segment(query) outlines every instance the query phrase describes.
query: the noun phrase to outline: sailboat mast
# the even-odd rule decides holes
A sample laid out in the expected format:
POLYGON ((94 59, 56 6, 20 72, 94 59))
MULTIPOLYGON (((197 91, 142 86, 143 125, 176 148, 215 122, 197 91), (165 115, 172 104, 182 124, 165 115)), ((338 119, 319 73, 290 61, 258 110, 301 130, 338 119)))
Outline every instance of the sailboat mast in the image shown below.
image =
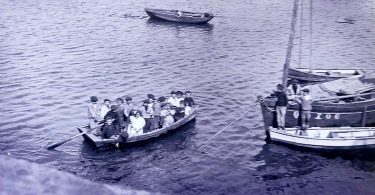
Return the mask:
POLYGON ((292 17, 291 27, 289 35, 288 47, 287 50, 286 59, 284 65, 283 80, 282 84, 286 87, 287 85, 288 75, 291 58, 292 51, 294 38, 295 34, 295 28, 297 19, 298 3, 299 0, 294 0, 293 12, 292 17))
POLYGON ((313 31, 312 27, 313 23, 312 25, 313 17, 313 2, 314 1, 310 0, 310 21, 309 25, 310 35, 310 41, 309 56, 309 67, 311 71, 312 67, 312 54, 313 56, 312 52, 313 48, 312 42, 313 44, 313 31))

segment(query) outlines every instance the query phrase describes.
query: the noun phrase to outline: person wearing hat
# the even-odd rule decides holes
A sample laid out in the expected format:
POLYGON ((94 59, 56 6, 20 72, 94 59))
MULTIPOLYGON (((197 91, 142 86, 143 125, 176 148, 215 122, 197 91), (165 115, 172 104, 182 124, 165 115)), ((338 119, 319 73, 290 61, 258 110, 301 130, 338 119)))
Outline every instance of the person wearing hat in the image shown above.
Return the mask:
POLYGON ((175 91, 172 91, 171 93, 171 97, 169 98, 167 102, 171 104, 171 106, 178 107, 180 106, 180 100, 178 99, 175 91))
POLYGON ((277 98, 275 106, 276 106, 276 110, 277 126, 278 129, 282 129, 285 130, 285 118, 288 101, 287 94, 285 93, 285 89, 283 85, 278 83, 277 88, 273 95, 277 98))
POLYGON ((301 126, 301 130, 304 131, 309 127, 309 122, 311 117, 312 103, 312 98, 310 94, 310 90, 306 88, 302 89, 302 94, 297 100, 297 101, 300 105, 300 110, 301 126))
POLYGON ((100 120, 100 106, 98 104, 98 98, 95 96, 91 96, 90 99, 90 104, 88 106, 88 110, 89 124, 89 128, 92 129, 96 128, 98 127, 98 123, 100 120))
POLYGON ((191 93, 190 91, 186 91, 185 94, 185 96, 184 101, 187 106, 191 107, 195 105, 195 103, 192 97, 191 98, 191 93))
POLYGON ((290 82, 292 83, 287 87, 287 95, 289 100, 295 100, 295 98, 297 98, 300 94, 301 96, 301 86, 296 79, 294 79, 290 82))

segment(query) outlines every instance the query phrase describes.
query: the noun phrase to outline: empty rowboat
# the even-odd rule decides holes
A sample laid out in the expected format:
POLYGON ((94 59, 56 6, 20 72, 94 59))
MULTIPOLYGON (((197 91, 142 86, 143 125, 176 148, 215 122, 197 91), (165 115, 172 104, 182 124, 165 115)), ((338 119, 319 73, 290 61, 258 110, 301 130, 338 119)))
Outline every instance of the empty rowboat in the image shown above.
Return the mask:
POLYGON ((355 127, 357 128, 349 127, 325 128, 316 127, 312 127, 306 130, 306 132, 299 136, 300 132, 297 128, 288 128, 285 130, 279 130, 275 128, 270 127, 268 131, 268 138, 272 141, 278 142, 290 145, 314 149, 339 150, 350 150, 354 149, 375 148, 375 127, 355 127))
MULTIPOLYGON (((194 106, 192 109, 190 114, 179 120, 175 122, 169 126, 151 131, 151 132, 144 133, 140 135, 128 137, 125 143, 132 143, 144 141, 157 137, 161 135, 172 131, 182 126, 196 118, 196 117, 198 113, 198 106, 194 106)), ((85 132, 87 132, 81 136, 85 137, 84 138, 84 139, 92 143, 97 147, 101 147, 107 145, 112 145, 118 143, 118 139, 117 138, 109 139, 104 139, 100 136, 94 135, 90 130, 87 125, 85 126, 77 127, 77 128, 80 133, 85 132)))
POLYGON ((152 18, 171 22, 187 23, 194 24, 199 24, 206 23, 212 19, 214 14, 210 13, 186 12, 177 10, 173 10, 155 9, 145 8, 145 12, 152 18))

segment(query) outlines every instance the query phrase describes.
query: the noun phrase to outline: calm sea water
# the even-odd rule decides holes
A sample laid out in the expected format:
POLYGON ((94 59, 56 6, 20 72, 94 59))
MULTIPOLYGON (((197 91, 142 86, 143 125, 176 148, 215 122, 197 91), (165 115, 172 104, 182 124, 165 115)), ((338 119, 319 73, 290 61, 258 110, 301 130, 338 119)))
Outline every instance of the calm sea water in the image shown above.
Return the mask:
MULTIPOLYGON (((375 153, 371 151, 347 154, 322 154, 266 143, 260 110, 255 102, 256 96, 268 94, 280 80, 287 47, 292 11, 292 0, 236 0, 230 1, 216 0, 194 1, 153 0, 149 1, 86 0, 23 0, 5 0, 0 4, 0 152, 72 173, 95 181, 133 187, 139 189, 170 194, 356 194, 375 194, 375 153), (86 105, 91 95, 113 99, 130 95, 138 102, 145 98, 145 94, 166 95, 172 90, 191 90, 195 99, 201 106, 198 118, 176 132, 139 146, 113 150, 107 149, 96 150, 79 137, 53 151, 47 151, 44 147, 77 134, 75 126, 87 123, 86 105), (142 9, 146 7, 163 8, 213 12, 216 16, 208 25, 196 26, 150 21, 142 9), (195 148, 249 109, 248 113, 218 136, 208 145, 197 150, 195 148)), ((330 68, 360 68, 371 74, 375 72, 375 3, 371 0, 315 0, 313 14, 313 67, 330 68), (357 19, 354 24, 335 23, 337 19, 347 17, 357 19)), ((298 22, 293 59, 293 67, 301 63, 304 67, 308 66, 309 52, 309 13, 308 2, 304 1, 302 25, 298 22)))

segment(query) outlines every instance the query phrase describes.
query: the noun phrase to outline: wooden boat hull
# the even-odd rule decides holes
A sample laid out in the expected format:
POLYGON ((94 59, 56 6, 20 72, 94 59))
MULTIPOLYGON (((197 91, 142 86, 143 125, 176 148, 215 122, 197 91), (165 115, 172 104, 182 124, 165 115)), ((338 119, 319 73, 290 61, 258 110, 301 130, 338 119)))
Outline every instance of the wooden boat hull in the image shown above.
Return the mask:
POLYGON ((296 135, 297 129, 295 128, 287 128, 286 131, 282 130, 278 130, 274 128, 270 127, 269 130, 270 139, 273 141, 295 146, 313 149, 338 150, 349 150, 369 148, 375 148, 375 127, 369 128, 365 127, 357 128, 351 128, 353 127, 345 128, 311 128, 307 130, 305 135, 296 135))
MULTIPOLYGON (((314 102, 312 105, 312 110, 311 115, 310 126, 321 127, 335 127, 350 126, 354 127, 367 126, 375 126, 375 98, 365 101, 361 102, 343 103, 345 104, 334 103, 314 102)), ((266 98, 261 104, 262 114, 264 122, 266 128, 269 126, 277 127, 276 117, 276 113, 274 109, 275 102, 275 98, 266 98)), ((293 127, 300 126, 300 121, 299 112, 300 106, 297 104, 293 105, 288 105, 286 115, 285 123, 285 127, 293 127)))
POLYGON ((184 16, 178 17, 177 14, 178 10, 169 10, 155 9, 145 8, 145 12, 152 18, 171 22, 185 23, 194 24, 201 24, 209 22, 213 17, 213 15, 209 13, 200 13, 186 12, 182 12, 184 16))
POLYGON ((310 84, 326 82, 353 76, 362 77, 364 76, 364 72, 362 70, 358 69, 317 69, 311 70, 307 68, 289 68, 288 71, 288 77, 291 81, 293 79, 297 80, 300 84, 310 84))
MULTIPOLYGON (((159 129, 136 136, 129 137, 126 141, 125 143, 134 143, 148 140, 154 138, 172 131, 182 126, 196 118, 196 117, 198 113, 198 106, 194 106, 191 111, 191 113, 187 116, 177 121, 171 125, 167 127, 159 129)), ((85 132, 87 133, 83 134, 84 139, 92 143, 97 147, 101 147, 105 145, 118 143, 118 139, 103 139, 99 136, 97 136, 89 132, 88 126, 83 126, 77 128, 79 132, 85 132)))

